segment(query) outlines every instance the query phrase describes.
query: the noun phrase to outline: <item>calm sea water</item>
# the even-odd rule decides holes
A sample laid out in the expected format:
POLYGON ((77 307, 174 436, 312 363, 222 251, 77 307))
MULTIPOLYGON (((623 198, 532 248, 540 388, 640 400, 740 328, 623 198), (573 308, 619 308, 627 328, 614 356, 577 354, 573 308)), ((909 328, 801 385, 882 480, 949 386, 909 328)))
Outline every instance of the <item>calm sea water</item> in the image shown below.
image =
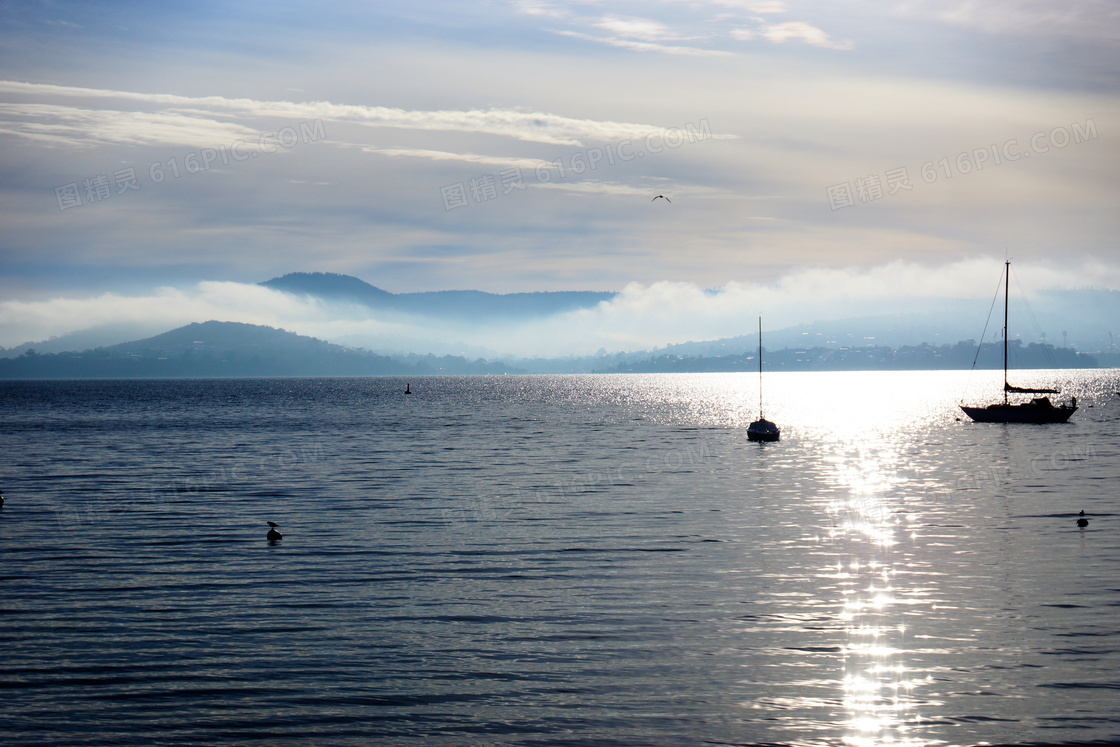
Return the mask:
POLYGON ((765 379, 766 415, 784 428, 780 444, 751 444, 744 431, 758 411, 758 377, 737 374, 438 378, 404 379, 0 382, 0 656, 0 741, 6 744, 646 745, 1088 743, 1120 739, 1120 372, 1024 372, 1016 383, 1060 383, 1083 407, 1066 425, 987 425, 961 421, 957 403, 995 398, 1000 381, 990 373, 777 373, 765 379), (281 525, 282 541, 266 542, 269 519, 281 525), (1091 518, 1087 529, 1074 525, 1080 509, 1091 518))

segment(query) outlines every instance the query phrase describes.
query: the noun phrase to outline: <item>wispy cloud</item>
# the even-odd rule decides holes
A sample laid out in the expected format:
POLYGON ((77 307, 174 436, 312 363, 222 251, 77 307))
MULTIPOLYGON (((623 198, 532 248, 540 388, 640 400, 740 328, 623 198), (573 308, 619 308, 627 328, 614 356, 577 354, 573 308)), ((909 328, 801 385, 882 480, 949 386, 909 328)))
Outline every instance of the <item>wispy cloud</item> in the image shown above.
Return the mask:
POLYGON ((673 32, 664 24, 647 18, 625 17, 609 15, 601 18, 594 23, 595 26, 621 37, 649 42, 654 42, 677 38, 677 34, 673 32))
POLYGON ((847 50, 852 49, 854 45, 851 41, 838 42, 832 39, 825 32, 818 28, 803 22, 787 22, 767 26, 760 32, 763 37, 774 43, 781 43, 791 40, 797 40, 813 46, 839 50, 847 50))
POLYGON ((557 7, 555 3, 548 2, 544 2, 540 0, 519 0, 512 5, 517 12, 525 15, 534 16, 546 17, 555 19, 564 18, 569 15, 565 9, 557 7))
POLYGON ((651 191, 649 187, 639 187, 611 182, 586 181, 571 183, 555 182, 540 184, 535 186, 542 189, 550 189, 579 194, 598 194, 636 196, 648 197, 651 191))
POLYGON ((774 24, 764 18, 788 12, 787 5, 779 0, 716 0, 712 2, 667 2, 645 6, 652 14, 660 10, 665 20, 648 16, 634 16, 611 13, 598 16, 586 15, 583 3, 568 4, 529 2, 518 3, 514 7, 522 14, 541 18, 565 28, 554 29, 556 34, 639 52, 694 56, 721 56, 733 53, 724 47, 727 41, 767 41, 777 45, 795 39, 812 46, 846 51, 854 46, 851 41, 837 41, 822 29, 805 21, 792 21, 774 24), (606 36, 587 29, 607 32, 606 36))
POLYGON ((260 133, 241 125, 178 111, 143 112, 108 109, 91 109, 53 104, 22 103, 18 104, 0 104, 0 132, 42 142, 84 147, 111 143, 147 145, 163 145, 170 144, 203 147, 243 140, 247 149, 254 148, 260 133))
POLYGON ((533 169, 539 166, 549 167, 550 163, 537 159, 485 155, 470 153, 459 153, 437 150, 414 148, 394 148, 371 146, 361 146, 364 152, 391 157, 416 158, 435 161, 450 161, 495 166, 506 168, 522 168, 533 169))
MULTIPOLYGON (((320 102, 263 101, 212 96, 195 97, 0 81, 0 92, 61 98, 115 99, 171 108, 161 112, 162 120, 151 123, 152 129, 173 127, 177 122, 183 128, 202 121, 197 112, 245 118, 279 118, 291 121, 323 120, 389 128, 496 135, 528 142, 580 146, 589 142, 605 142, 642 137, 659 127, 644 124, 572 118, 550 113, 493 108, 489 109, 428 111, 320 102)), ((64 108, 56 106, 55 117, 67 112, 70 118, 107 122, 120 113, 113 110, 64 108)), ((35 113, 34 104, 11 104, 12 112, 31 118, 35 113)), ((129 127, 129 137, 143 137, 145 132, 129 127)), ((143 115, 133 113, 129 118, 133 124, 141 124, 143 115)), ((76 127, 67 130, 65 140, 74 139, 76 127)))
MULTIPOLYGON (((605 181, 583 181, 581 182, 550 182, 534 185, 534 188, 557 190, 577 194, 596 194, 643 197, 648 201, 659 192, 666 191, 666 187, 655 185, 631 185, 605 181)), ((702 198, 725 197, 734 197, 741 199, 739 195, 734 195, 712 188, 690 185, 674 184, 670 196, 680 198, 685 196, 702 198)))
POLYGON ((729 52, 687 46, 657 43, 617 37, 604 37, 580 32, 564 30, 556 32, 561 35, 604 44, 611 46, 643 52, 654 52, 672 55, 699 56, 723 56, 729 52))

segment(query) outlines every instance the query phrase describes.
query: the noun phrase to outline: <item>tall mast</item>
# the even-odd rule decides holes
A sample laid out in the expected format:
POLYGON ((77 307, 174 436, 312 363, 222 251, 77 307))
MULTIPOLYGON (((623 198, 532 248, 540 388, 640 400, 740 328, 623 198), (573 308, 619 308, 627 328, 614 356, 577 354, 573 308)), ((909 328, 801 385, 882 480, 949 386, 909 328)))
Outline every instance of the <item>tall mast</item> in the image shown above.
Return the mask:
POLYGON ((762 347, 761 338, 762 334, 761 323, 761 315, 759 318, 759 352, 758 356, 759 360, 759 387, 760 419, 763 419, 762 395, 762 347))
POLYGON ((1008 306, 1009 284, 1009 271, 1010 261, 1005 259, 1005 319, 1003 331, 1003 357, 1004 379, 1004 404, 1008 404, 1008 395, 1007 391, 1008 387, 1007 367, 1008 363, 1008 306))

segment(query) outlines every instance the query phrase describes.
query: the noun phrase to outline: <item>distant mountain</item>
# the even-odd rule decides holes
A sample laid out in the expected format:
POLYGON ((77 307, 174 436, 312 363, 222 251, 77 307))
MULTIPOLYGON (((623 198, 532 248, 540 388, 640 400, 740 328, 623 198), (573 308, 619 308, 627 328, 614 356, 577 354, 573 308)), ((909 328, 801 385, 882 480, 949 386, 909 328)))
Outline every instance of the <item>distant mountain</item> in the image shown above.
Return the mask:
POLYGON ((456 356, 414 356, 405 361, 345 347, 274 328, 240 323, 211 321, 191 324, 147 339, 78 352, 42 354, 30 349, 19 357, 0 360, 0 379, 111 378, 271 377, 280 376, 353 376, 518 373, 522 371, 505 364, 471 361, 456 356))
POLYGON ((351 276, 331 273, 299 273, 287 274, 258 284, 287 293, 309 296, 329 301, 356 303, 375 309, 431 317, 448 317, 484 320, 544 317, 596 306, 600 302, 612 300, 617 294, 611 292, 571 291, 495 294, 478 291, 440 291, 398 294, 390 293, 351 276))
POLYGON ((289 293, 326 299, 356 302, 375 308, 392 307, 396 295, 375 287, 355 277, 332 273, 311 273, 297 272, 260 282, 259 285, 289 293))
POLYGON ((152 358, 194 356, 219 356, 241 358, 256 355, 298 357, 332 356, 364 353, 314 338, 271 327, 235 322, 208 321, 204 323, 194 323, 145 339, 101 348, 104 352, 132 357, 152 358))

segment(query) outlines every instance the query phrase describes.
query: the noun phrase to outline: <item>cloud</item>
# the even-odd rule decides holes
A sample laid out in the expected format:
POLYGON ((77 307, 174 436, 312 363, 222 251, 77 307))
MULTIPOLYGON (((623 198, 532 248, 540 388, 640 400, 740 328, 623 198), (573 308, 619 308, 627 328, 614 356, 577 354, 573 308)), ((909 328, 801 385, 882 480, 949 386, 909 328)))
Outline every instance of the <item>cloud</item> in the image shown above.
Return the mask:
POLYGON ((523 168, 534 169, 540 166, 550 166, 548 162, 538 159, 496 156, 467 153, 458 153, 428 149, 410 148, 385 148, 373 146, 362 146, 362 151, 374 154, 393 157, 417 158, 435 161, 448 161, 497 166, 505 168, 523 168))
MULTIPOLYGON (((234 99, 216 96, 195 97, 0 81, 0 92, 60 98, 115 99, 171 108, 165 110, 144 129, 143 115, 133 113, 127 116, 123 134, 136 138, 154 138, 176 124, 182 128, 200 121, 199 112, 209 112, 211 116, 270 118, 309 122, 320 120, 387 128, 497 135, 528 142, 580 146, 587 142, 605 142, 642 137, 661 128, 644 124, 571 118, 549 113, 508 109, 420 111, 386 107, 310 102, 261 101, 250 99, 234 99)), ((27 104, 11 104, 12 111, 29 117, 51 113, 56 117, 101 122, 103 133, 114 117, 125 115, 118 111, 56 107, 49 111, 27 104)), ((58 135, 60 141, 72 141, 78 129, 71 127, 58 135)), ((50 131, 39 133, 50 137, 50 131)))
POLYGON ((673 55, 698 56, 723 56, 729 54, 723 51, 676 45, 670 45, 626 39, 615 37, 600 37, 584 33, 572 31, 557 31, 561 35, 642 52, 655 52, 673 55))
MULTIPOLYGON (((660 190, 665 190, 664 186, 634 186, 606 181, 561 182, 546 182, 533 185, 535 189, 552 189, 579 194, 600 194, 630 196, 639 196, 651 200, 653 195, 660 190)), ((686 195, 696 197, 739 197, 715 189, 693 186, 675 185, 671 197, 678 197, 686 195)))
MULTIPOLYGON (((785 328, 822 320, 931 311, 947 307, 971 310, 990 301, 997 284, 1000 262, 993 258, 979 258, 937 267, 897 261, 868 269, 809 269, 794 271, 772 284, 735 283, 713 290, 679 282, 627 285, 614 300, 589 309, 503 331, 501 339, 478 340, 486 344, 547 354, 549 350, 589 354, 602 347, 610 351, 647 349, 679 342, 715 340, 750 333, 750 325, 743 322, 763 314, 769 328, 785 328)), ((1036 290, 1083 287, 1088 272, 1120 289, 1120 268, 1091 262, 1069 267, 1021 264, 1015 272, 1036 290)), ((982 319, 966 319, 966 330, 982 323, 982 319)))
POLYGON ((851 41, 839 42, 833 40, 823 30, 803 22, 786 22, 767 26, 760 32, 763 37, 774 43, 783 43, 789 40, 799 40, 811 45, 829 49, 844 50, 852 49, 854 45, 851 41))
POLYGON ((203 282, 185 290, 161 286, 147 295, 131 296, 109 293, 87 298, 58 298, 42 301, 0 301, 0 344, 8 347, 30 340, 42 340, 87 328, 142 320, 152 328, 170 329, 197 321, 212 319, 270 325, 278 320, 300 319, 306 321, 322 320, 327 317, 321 305, 259 286, 224 282, 203 282))
POLYGON ((647 6, 651 11, 660 10, 672 23, 648 17, 637 17, 610 13, 596 17, 581 15, 577 10, 560 7, 556 4, 522 3, 516 6, 519 13, 548 19, 568 26, 555 32, 561 35, 641 52, 694 56, 723 56, 731 53, 717 48, 728 37, 736 42, 764 39, 777 44, 796 39, 812 46, 846 51, 854 46, 851 41, 838 41, 816 26, 800 21, 771 24, 762 16, 772 16, 789 12, 785 4, 779 0, 717 0, 713 2, 670 2, 647 6), (579 27, 597 29, 607 32, 607 37, 583 31, 579 27), (705 46, 681 43, 686 41, 701 41, 705 46), (730 30, 722 33, 717 30, 729 26, 730 30), (682 13, 678 6, 686 6, 682 13))
POLYGON ((535 0, 521 0, 513 4, 517 12, 524 15, 544 17, 558 19, 568 17, 568 12, 561 8, 558 8, 552 3, 535 0))
POLYGON ((593 25, 621 37, 652 42, 676 38, 676 34, 670 31, 667 26, 659 22, 645 18, 623 17, 611 15, 602 17, 593 25))
POLYGON ((86 109, 69 106, 25 103, 21 104, 0 104, 0 132, 40 141, 83 147, 110 143, 144 145, 182 145, 201 147, 244 141, 244 147, 250 150, 256 148, 260 133, 241 125, 174 111, 150 113, 105 109, 86 109))
POLYGON ((608 182, 585 181, 573 183, 555 182, 543 183, 535 186, 535 188, 552 189, 581 194, 599 194, 637 196, 648 197, 650 193, 650 188, 635 187, 618 183, 608 182))

